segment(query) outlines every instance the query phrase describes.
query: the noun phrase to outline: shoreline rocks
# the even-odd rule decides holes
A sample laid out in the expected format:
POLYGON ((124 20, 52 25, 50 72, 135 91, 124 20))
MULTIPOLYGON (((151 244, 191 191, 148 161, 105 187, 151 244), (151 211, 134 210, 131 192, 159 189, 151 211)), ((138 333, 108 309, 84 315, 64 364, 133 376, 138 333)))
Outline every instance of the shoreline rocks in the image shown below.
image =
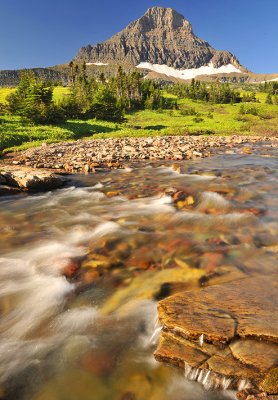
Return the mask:
MULTIPOLYGON (((260 144, 264 145, 261 149, 265 155, 270 148, 278 148, 278 138, 273 137, 229 136, 222 137, 218 136, 160 136, 156 137, 136 138, 79 140, 73 142, 63 142, 51 144, 43 144, 39 147, 16 153, 7 154, 0 159, 0 196, 6 196, 12 194, 17 194, 23 191, 45 191, 60 188, 65 184, 65 178, 58 174, 85 174, 114 169, 124 169, 131 163, 165 161, 170 160, 174 161, 193 160, 212 156, 216 154, 235 154, 235 149, 242 154, 251 154, 254 147, 260 144)), ((179 165, 177 172, 182 169, 179 165)))
POLYGON ((0 174, 0 196, 5 196, 13 194, 18 194, 23 191, 23 192, 34 191, 42 191, 56 189, 62 187, 66 181, 64 177, 57 175, 50 171, 42 170, 44 171, 38 171, 37 169, 27 168, 22 168, 10 167, 4 166, 6 167, 1 167, 0 174))
POLYGON ((52 169, 58 171, 73 173, 89 173, 105 168, 123 168, 125 163, 139 161, 171 160, 176 161, 189 160, 211 156, 217 152, 222 151, 228 154, 233 153, 235 147, 240 147, 243 154, 248 154, 253 153, 249 146, 261 143, 267 143, 269 146, 278 147, 278 138, 253 137, 249 136, 227 136, 223 137, 217 136, 161 136, 159 137, 134 138, 79 140, 72 142, 63 142, 51 144, 29 149, 25 151, 6 155, 2 160, 2 163, 15 165, 32 167, 38 169, 52 169))

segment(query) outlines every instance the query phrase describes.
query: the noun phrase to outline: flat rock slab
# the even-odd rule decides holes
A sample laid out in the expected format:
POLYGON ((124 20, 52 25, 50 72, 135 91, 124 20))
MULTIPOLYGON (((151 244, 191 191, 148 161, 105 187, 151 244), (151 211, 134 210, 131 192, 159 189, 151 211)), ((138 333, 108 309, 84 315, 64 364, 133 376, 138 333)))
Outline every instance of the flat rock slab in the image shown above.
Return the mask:
POLYGON ((174 330, 186 338, 197 339, 204 334, 204 340, 209 342, 226 343, 230 341, 236 336, 245 337, 250 337, 267 340, 278 343, 278 316, 277 311, 278 302, 277 289, 278 285, 274 276, 271 278, 248 278, 226 284, 211 286, 199 291, 181 293, 160 302, 159 307, 160 320, 163 326, 169 330, 174 330))
POLYGON ((0 173, 2 180, 5 179, 6 186, 14 187, 24 191, 33 191, 50 190, 62 187, 65 183, 65 178, 46 170, 38 170, 30 168, 6 167, 2 167, 0 173))
POLYGON ((247 365, 251 365, 261 371, 268 371, 277 364, 278 358, 278 352, 277 345, 274 343, 248 339, 244 340, 237 340, 233 342, 229 346, 234 357, 243 363, 247 365), (257 357, 259 353, 260 357, 257 357))
POLYGON ((159 315, 163 330, 161 336, 159 345, 155 353, 156 359, 185 369, 189 377, 199 381, 209 388, 214 387, 231 388, 241 390, 251 386, 269 394, 278 394, 277 366, 278 356, 278 346, 277 283, 274 275, 265 278, 259 276, 213 286, 198 290, 180 293, 164 300, 159 303, 159 315))

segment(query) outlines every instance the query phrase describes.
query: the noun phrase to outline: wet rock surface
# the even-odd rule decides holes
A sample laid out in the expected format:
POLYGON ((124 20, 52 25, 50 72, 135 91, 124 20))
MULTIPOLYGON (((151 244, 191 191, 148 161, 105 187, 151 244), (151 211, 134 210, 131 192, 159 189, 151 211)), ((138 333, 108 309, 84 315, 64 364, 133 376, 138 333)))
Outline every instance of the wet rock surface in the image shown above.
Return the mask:
POLYGON ((159 315, 163 330, 159 346, 155 354, 157 360, 164 361, 186 369, 191 376, 204 384, 219 385, 240 389, 242 385, 255 387, 271 394, 276 394, 278 390, 277 370, 273 367, 277 366, 278 345, 278 318, 276 310, 278 305, 277 286, 275 275, 271 275, 266 278, 261 276, 250 277, 232 282, 211 286, 197 291, 180 293, 159 302, 159 315))
POLYGON ((65 183, 65 178, 57 175, 50 171, 39 171, 31 168, 17 167, 8 167, 4 166, 6 167, 1 167, 0 174, 0 196, 2 196, 21 193, 19 192, 24 191, 43 191, 55 189, 62 187, 65 183))
POLYGON ((278 395, 268 395, 264 392, 259 393, 259 392, 253 389, 249 390, 243 390, 237 393, 237 399, 240 400, 276 400, 278 399, 278 395))
POLYGON ((233 155, 222 154, 189 162, 175 161, 128 163, 129 168, 111 170, 103 169, 98 173, 71 176, 70 186, 48 193, 2 199, 0 210, 0 312, 3 346, 0 355, 0 378, 7 400, 82 399, 114 400, 133 398, 137 400, 155 399, 160 400, 223 400, 227 396, 218 389, 229 388, 238 390, 245 400, 275 397, 270 393, 276 375, 274 315, 268 327, 271 298, 277 267, 278 229, 277 216, 278 176, 277 151, 269 141, 267 146, 258 144, 248 148, 233 146, 233 155), (209 341, 206 336, 185 337, 179 331, 163 330, 161 335, 160 360, 181 368, 171 368, 154 360, 153 356, 161 330, 156 323, 156 301, 166 302, 186 292, 192 300, 191 318, 195 307, 206 310, 207 303, 201 301, 201 293, 220 288, 218 297, 206 293, 207 300, 220 302, 221 307, 207 313, 212 319, 206 328, 212 328, 216 339, 209 341), (241 326, 252 330, 253 337, 229 337, 235 330, 234 318, 239 318, 241 326), (225 335, 215 329, 213 318, 231 324, 225 335), (234 292, 241 298, 241 291, 235 286, 242 282, 243 303, 236 299, 236 307, 231 304, 234 292), (261 312, 266 308, 262 324, 256 325, 261 312), (256 286, 247 285, 248 280, 261 282, 256 286), (256 311, 253 321, 247 307, 256 311), (211 390, 205 393, 198 381, 211 390), (262 332, 269 339, 257 340, 262 332), (190 382, 184 378, 184 371, 189 379, 198 382, 190 382), (265 299, 261 299, 265 287, 265 299))

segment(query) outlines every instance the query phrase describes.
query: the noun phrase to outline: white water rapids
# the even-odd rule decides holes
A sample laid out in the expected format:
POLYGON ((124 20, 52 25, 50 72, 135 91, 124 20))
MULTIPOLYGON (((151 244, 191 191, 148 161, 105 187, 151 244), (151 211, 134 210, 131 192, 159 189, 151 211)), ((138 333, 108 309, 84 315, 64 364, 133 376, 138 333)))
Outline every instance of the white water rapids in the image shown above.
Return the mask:
MULTIPOLYGON (((1 199, 0 205, 0 399, 9 400, 181 400, 203 400, 235 398, 232 392, 206 392, 198 382, 211 389, 210 375, 185 367, 186 377, 197 382, 185 379, 182 372, 157 363, 152 356, 158 342, 161 328, 157 323, 157 316, 155 295, 172 271, 159 265, 181 255, 182 249, 179 241, 184 240, 185 246, 192 240, 194 252, 206 252, 209 239, 220 232, 221 240, 226 236, 233 239, 230 260, 242 262, 249 251, 247 226, 251 228, 260 239, 266 231, 277 232, 277 222, 269 215, 261 223, 255 214, 238 212, 241 193, 248 192, 249 202, 255 205, 260 191, 259 202, 276 212, 277 208, 269 194, 266 178, 247 180, 244 172, 240 175, 235 167, 232 178, 218 178, 212 174, 178 174, 168 167, 133 169, 77 179, 77 185, 53 192, 25 197, 1 199), (167 188, 177 186, 189 191, 198 190, 198 203, 194 209, 181 211, 177 210, 170 195, 160 194, 167 188), (97 266, 85 271, 89 277, 97 270, 103 274, 98 281, 89 282, 78 273, 70 278, 65 276, 65 270, 72 263, 82 264, 91 254, 97 266), (211 191, 216 185, 231 186, 231 193, 239 192, 236 199, 211 191), (156 271, 151 262, 147 271, 136 269, 136 262, 148 256, 160 267, 156 271), (120 254, 121 259, 116 259, 107 276, 105 264, 107 257, 116 258, 120 254), (111 198, 104 193, 110 190, 121 192, 111 198), (239 179, 245 190, 240 192, 236 186, 239 179), (160 189, 149 195, 151 186, 160 189), (207 211, 213 208, 217 211, 212 215, 207 211), (173 242, 177 248, 167 248, 173 242), (240 243, 241 238, 246 240, 245 245, 240 243), (124 196, 126 190, 131 199, 124 196)), ((225 378, 220 379, 218 389, 228 389, 229 381, 225 378)), ((205 166, 210 171, 217 169, 219 161, 205 166)), ((184 278, 174 274, 172 279, 181 283, 184 278)), ((275 173, 274 168, 269 178, 272 186, 275 173)), ((254 176, 261 161, 260 158, 254 168, 254 176)), ((195 253, 187 259, 195 263, 195 253)), ((268 160, 267 168, 272 169, 272 160, 268 160)))

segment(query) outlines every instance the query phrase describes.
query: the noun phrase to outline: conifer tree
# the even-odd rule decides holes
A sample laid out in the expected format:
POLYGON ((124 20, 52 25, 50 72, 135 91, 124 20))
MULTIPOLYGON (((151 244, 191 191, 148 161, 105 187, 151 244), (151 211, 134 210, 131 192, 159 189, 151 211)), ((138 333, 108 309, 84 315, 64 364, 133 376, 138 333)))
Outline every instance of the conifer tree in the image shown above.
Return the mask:
POLYGON ((268 93, 266 99, 265 103, 268 104, 273 104, 272 97, 271 93, 268 93))
POLYGON ((16 90, 7 97, 7 108, 12 113, 24 117, 36 123, 51 123, 62 122, 65 118, 64 114, 60 108, 53 103, 53 85, 43 81, 37 81, 33 71, 24 71, 21 75, 21 80, 16 90))

